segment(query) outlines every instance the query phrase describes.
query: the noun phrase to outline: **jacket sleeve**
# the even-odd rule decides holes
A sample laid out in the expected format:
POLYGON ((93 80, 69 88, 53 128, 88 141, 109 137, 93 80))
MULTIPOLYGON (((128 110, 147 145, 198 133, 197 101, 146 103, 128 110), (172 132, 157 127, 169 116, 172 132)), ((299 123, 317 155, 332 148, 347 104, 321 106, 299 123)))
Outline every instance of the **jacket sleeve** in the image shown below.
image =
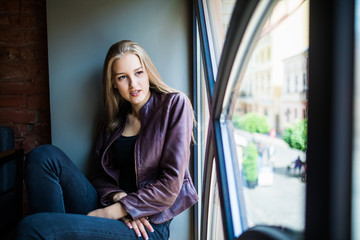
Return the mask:
POLYGON ((159 166, 160 170, 160 174, 157 180, 138 190, 137 192, 129 194, 120 200, 119 201, 132 218, 137 219, 146 216, 150 216, 163 211, 170 207, 175 201, 182 187, 184 179, 185 172, 188 167, 190 155, 190 147, 193 125, 193 111, 190 103, 186 96, 180 94, 176 94, 172 102, 170 102, 171 107, 169 109, 168 125, 159 166))
POLYGON ((93 179, 92 178, 92 183, 95 188, 97 191, 101 205, 106 206, 110 205, 114 203, 111 199, 107 198, 108 195, 112 193, 118 192, 122 192, 124 191, 120 188, 115 180, 105 172, 102 166, 101 160, 105 141, 105 137, 106 135, 103 130, 99 135, 96 142, 95 149, 96 173, 93 179))

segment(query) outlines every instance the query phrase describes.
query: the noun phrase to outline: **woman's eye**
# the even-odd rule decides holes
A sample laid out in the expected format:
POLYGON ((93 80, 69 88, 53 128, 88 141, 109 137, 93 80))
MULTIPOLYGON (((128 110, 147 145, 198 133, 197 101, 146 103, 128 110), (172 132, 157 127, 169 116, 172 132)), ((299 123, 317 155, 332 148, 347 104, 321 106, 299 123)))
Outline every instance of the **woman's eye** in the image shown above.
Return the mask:
POLYGON ((139 75, 143 73, 143 71, 140 71, 136 72, 136 75, 139 75))
POLYGON ((124 75, 119 77, 118 76, 118 80, 122 80, 126 78, 126 76, 124 75))

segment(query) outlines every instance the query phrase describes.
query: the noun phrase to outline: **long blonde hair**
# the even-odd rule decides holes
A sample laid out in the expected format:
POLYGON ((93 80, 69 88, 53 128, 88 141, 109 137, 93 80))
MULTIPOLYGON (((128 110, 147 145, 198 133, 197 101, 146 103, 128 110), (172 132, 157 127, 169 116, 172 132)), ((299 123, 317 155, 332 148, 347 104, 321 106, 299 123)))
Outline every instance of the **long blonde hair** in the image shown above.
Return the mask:
POLYGON ((145 50, 138 44, 129 40, 123 40, 112 45, 109 49, 105 59, 103 71, 103 86, 104 116, 104 124, 108 132, 110 132, 116 128, 120 122, 121 118, 120 114, 123 113, 123 114, 129 109, 129 105, 120 95, 117 89, 113 88, 113 77, 112 66, 115 61, 123 56, 128 53, 136 55, 139 59, 142 65, 146 70, 148 74, 149 78, 150 90, 161 93, 165 93, 180 92, 166 85, 161 78, 145 50))

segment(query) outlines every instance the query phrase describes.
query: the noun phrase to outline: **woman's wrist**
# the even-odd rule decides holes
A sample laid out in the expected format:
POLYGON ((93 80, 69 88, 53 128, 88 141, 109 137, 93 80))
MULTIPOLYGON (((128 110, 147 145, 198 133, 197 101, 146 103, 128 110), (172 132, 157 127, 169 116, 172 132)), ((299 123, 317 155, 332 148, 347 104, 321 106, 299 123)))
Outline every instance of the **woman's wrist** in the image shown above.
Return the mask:
POLYGON ((110 217, 110 218, 115 219, 120 219, 128 215, 128 214, 125 209, 122 205, 121 203, 117 202, 108 207, 108 213, 110 217))
POLYGON ((117 202, 124 197, 128 195, 124 192, 119 192, 115 194, 112 196, 112 198, 113 202, 117 202))

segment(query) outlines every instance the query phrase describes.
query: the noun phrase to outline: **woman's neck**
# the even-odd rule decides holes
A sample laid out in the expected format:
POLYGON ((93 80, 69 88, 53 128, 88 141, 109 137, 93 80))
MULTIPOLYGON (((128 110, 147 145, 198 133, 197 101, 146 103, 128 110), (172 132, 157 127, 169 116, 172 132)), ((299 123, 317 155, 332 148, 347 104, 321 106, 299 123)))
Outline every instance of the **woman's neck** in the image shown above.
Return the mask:
POLYGON ((133 113, 129 113, 127 116, 127 119, 124 130, 122 134, 124 136, 131 136, 138 135, 139 132, 141 127, 141 123, 140 118, 136 117, 133 113))
POLYGON ((140 120, 140 111, 141 107, 136 107, 132 106, 132 110, 131 113, 128 114, 131 115, 136 118, 140 120))

